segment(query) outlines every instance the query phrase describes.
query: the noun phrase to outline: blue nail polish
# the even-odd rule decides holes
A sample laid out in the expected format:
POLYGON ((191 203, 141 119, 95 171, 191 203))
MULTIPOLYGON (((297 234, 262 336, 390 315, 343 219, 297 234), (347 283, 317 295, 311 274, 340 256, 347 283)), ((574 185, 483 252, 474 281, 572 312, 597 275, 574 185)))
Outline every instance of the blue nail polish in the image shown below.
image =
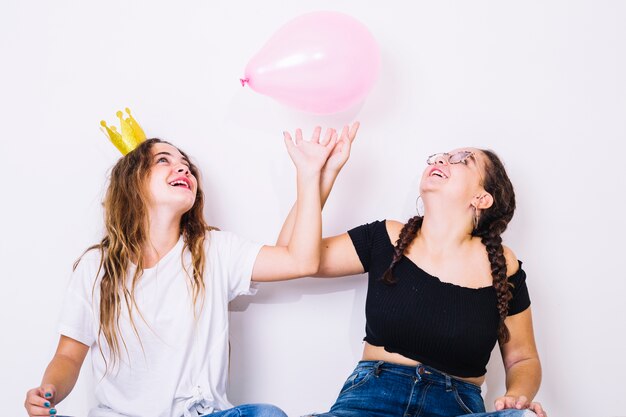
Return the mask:
POLYGON ((50 415, 55 415, 57 413, 56 409, 52 408, 51 410, 50 408, 50 412, 49 410, 50 415))
POLYGON ((52 397, 52 394, 50 392, 46 392, 45 395, 46 398, 48 398, 52 397))
POLYGON ((50 408, 50 403, 46 401, 44 404, 44 406, 48 408, 49 406, 50 408))

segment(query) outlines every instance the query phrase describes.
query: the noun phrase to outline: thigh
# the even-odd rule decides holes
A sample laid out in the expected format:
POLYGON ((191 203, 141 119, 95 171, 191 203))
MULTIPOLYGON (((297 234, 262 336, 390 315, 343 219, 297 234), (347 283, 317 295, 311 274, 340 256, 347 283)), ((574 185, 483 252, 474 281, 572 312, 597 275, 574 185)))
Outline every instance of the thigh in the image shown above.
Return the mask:
POLYGON ((468 388, 468 385, 440 378, 438 376, 430 377, 424 378, 431 383, 422 393, 422 397, 413 412, 418 415, 426 417, 446 417, 466 415, 475 415, 471 413, 481 413, 485 411, 483 398, 482 398, 479 387, 468 388))
POLYGON ((413 380, 410 376, 399 374, 382 369, 378 370, 375 366, 366 366, 360 365, 345 382, 335 403, 327 413, 312 414, 311 416, 320 417, 394 417, 403 415, 411 396, 413 380))
POLYGON ((287 417, 287 415, 278 407, 268 404, 243 404, 227 410, 215 412, 203 417, 287 417))

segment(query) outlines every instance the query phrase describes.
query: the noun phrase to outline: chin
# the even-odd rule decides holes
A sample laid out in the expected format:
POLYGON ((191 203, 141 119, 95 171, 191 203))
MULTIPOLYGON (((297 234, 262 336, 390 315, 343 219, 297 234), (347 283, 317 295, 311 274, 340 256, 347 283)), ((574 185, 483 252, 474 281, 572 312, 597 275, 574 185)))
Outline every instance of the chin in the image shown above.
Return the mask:
POLYGON ((183 201, 178 201, 171 206, 178 208, 177 209, 176 211, 178 211, 182 214, 186 213, 192 209, 194 205, 195 201, 195 200, 191 201, 187 200, 181 200, 183 201))

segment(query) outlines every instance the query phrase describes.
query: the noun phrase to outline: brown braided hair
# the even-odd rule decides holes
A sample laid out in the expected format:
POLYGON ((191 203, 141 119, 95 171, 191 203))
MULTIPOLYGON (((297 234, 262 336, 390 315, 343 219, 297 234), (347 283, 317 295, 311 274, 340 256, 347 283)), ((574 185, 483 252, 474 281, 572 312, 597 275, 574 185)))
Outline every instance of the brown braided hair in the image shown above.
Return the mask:
POLYGON ((416 215, 408 220, 408 221, 403 227, 400 232, 399 237, 394 248, 394 253, 391 264, 382 276, 382 281, 387 284, 391 285, 396 283, 397 281, 393 276, 393 269, 397 262, 399 262, 403 255, 405 250, 414 239, 423 222, 423 216, 416 215))
MULTIPOLYGON (((500 318, 498 333, 498 339, 501 344, 510 341, 510 333, 504 322, 508 314, 508 305, 512 295, 510 289, 511 285, 508 281, 506 261, 504 254, 501 235, 506 229, 508 224, 512 218, 516 206, 513 186, 500 159, 493 151, 480 149, 487 160, 482 187, 493 197, 493 204, 488 209, 482 210, 480 217, 475 228, 472 232, 472 236, 479 237, 486 248, 487 254, 491 267, 494 288, 497 296, 497 307, 500 318)), ((413 216, 402 228, 394 249, 393 259, 389 267, 383 275, 382 281, 388 284, 393 284, 397 281, 393 276, 393 268, 402 257, 405 250, 414 239, 423 222, 423 216, 413 216)))

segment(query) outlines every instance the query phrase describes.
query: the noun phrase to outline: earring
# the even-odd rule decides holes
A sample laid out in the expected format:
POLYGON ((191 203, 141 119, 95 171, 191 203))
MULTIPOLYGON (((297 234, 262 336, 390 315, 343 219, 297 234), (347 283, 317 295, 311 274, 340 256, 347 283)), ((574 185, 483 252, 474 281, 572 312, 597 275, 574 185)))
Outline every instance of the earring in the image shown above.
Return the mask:
POLYGON ((477 208, 474 206, 473 205, 474 210, 473 223, 473 230, 476 230, 478 225, 479 220, 479 216, 477 208))
POLYGON ((421 197, 421 195, 418 195, 416 201, 416 210, 417 214, 419 217, 423 217, 424 215, 424 209, 423 200, 421 197))

